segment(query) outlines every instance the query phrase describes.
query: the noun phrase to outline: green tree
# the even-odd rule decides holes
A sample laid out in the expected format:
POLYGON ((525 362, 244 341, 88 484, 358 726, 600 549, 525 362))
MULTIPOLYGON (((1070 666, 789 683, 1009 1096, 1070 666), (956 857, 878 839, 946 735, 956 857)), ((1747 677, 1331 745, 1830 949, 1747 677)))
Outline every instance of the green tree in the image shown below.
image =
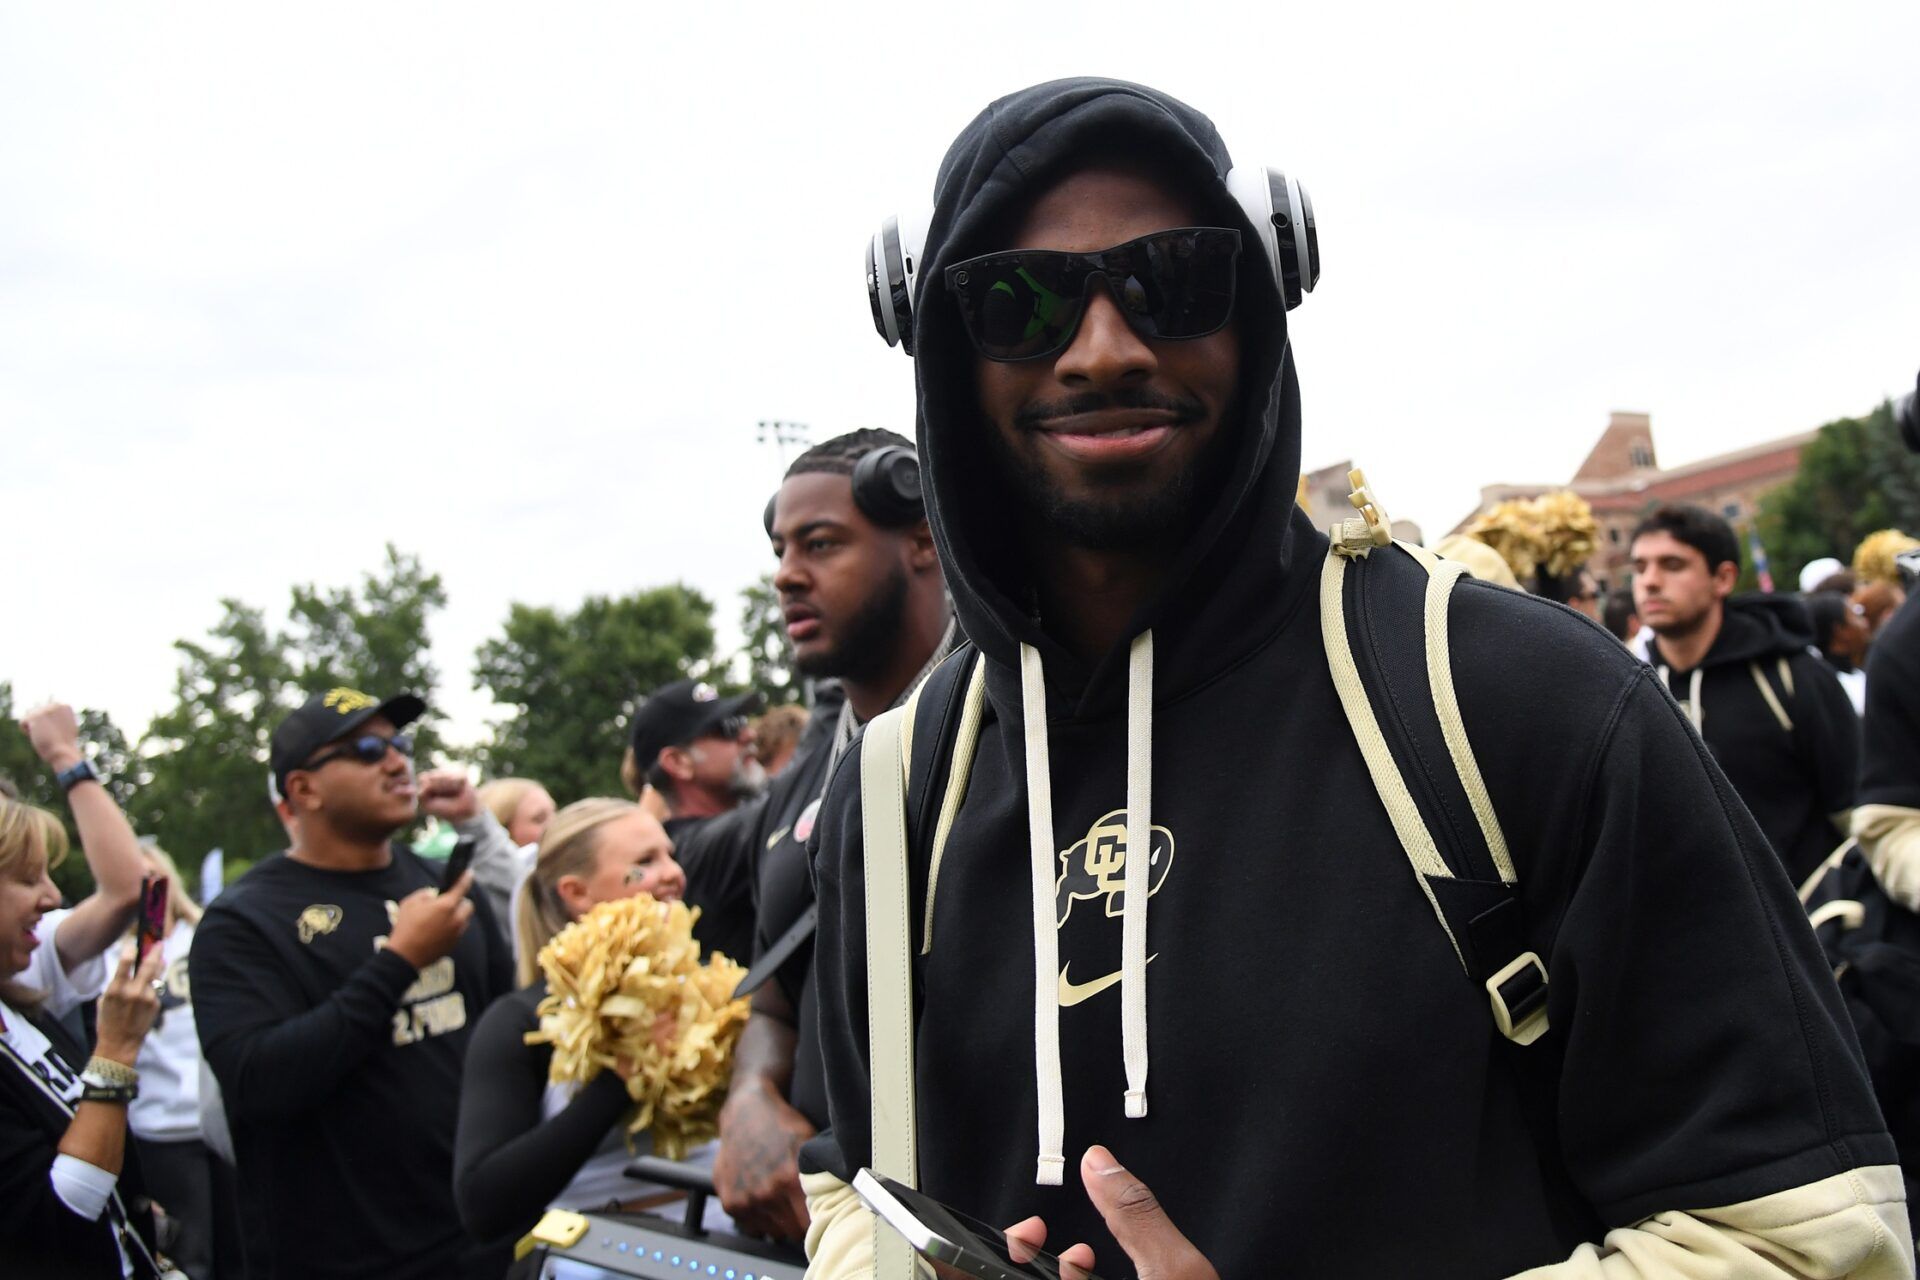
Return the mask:
POLYGON ((509 710, 482 751, 484 769, 493 776, 522 775, 541 782, 561 805, 587 796, 623 794, 619 771, 629 717, 638 696, 679 677, 707 675, 714 664, 713 604, 697 591, 677 583, 618 597, 589 597, 574 611, 512 604, 501 637, 484 642, 476 652, 475 685, 509 710))
POLYGON ((1920 531, 1920 458, 1906 449, 1893 422, 1891 403, 1884 403, 1866 417, 1840 419, 1822 426, 1815 439, 1803 449, 1795 478, 1762 498, 1756 518, 1775 581, 1790 588, 1806 563, 1826 555, 1849 560, 1856 545, 1867 534, 1889 526, 1920 531))
POLYGON ((742 591, 741 627, 746 642, 740 654, 747 664, 747 686, 759 694, 767 707, 804 701, 801 677, 794 669, 780 600, 771 575, 764 575, 742 591))
MULTIPOLYGON (((437 676, 430 659, 427 622, 447 599, 439 576, 425 573, 417 559, 388 547, 382 569, 364 576, 359 588, 294 587, 287 629, 274 629, 263 611, 233 599, 222 600, 224 615, 205 640, 176 642, 181 657, 173 706, 155 718, 141 744, 142 780, 128 810, 138 830, 152 834, 186 866, 216 846, 228 854, 229 878, 286 841, 267 799, 267 760, 271 729, 310 692, 343 684, 385 696, 404 689, 431 699, 437 676)), ((434 743, 433 726, 424 721, 414 734, 428 751, 434 743)))
MULTIPOLYGON (((91 893, 94 883, 83 856, 79 856, 77 834, 58 784, 18 726, 18 718, 31 708, 15 705, 12 683, 0 680, 0 776, 12 783, 20 798, 62 817, 75 852, 52 872, 55 883, 71 901, 91 893)), ((106 713, 92 708, 78 711, 80 739, 103 778, 104 785, 124 809, 135 790, 134 758, 125 736, 106 713)))
MULTIPOLYGON (((427 696, 439 683, 426 638, 429 618, 447 605, 447 595, 440 575, 427 573, 416 556, 402 553, 389 543, 381 571, 365 575, 360 589, 299 586, 293 588, 291 649, 296 659, 298 685, 310 691, 346 685, 384 696, 403 690, 427 696)), ((418 755, 430 759, 443 745, 430 715, 413 730, 418 755)))

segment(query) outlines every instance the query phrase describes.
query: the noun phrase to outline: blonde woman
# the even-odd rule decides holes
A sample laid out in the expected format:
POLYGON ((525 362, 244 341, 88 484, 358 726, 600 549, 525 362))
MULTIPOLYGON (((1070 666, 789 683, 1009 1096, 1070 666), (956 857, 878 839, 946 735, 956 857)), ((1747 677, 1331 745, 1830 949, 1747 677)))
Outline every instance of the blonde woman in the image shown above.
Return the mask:
POLYGON ((135 1065, 159 1004, 153 988, 163 962, 157 949, 136 967, 134 946, 123 948, 111 981, 87 973, 91 961, 70 969, 41 939, 61 900, 48 874, 67 851, 66 836, 57 818, 33 806, 0 795, 0 1252, 11 1276, 123 1276, 149 1280, 160 1275, 152 1248, 151 1219, 137 1167, 126 1151, 127 1109, 140 1081, 135 1065), (90 1057, 58 1021, 60 1013, 92 995, 98 995, 95 1049, 90 1057))
POLYGON ((527 1045, 523 1037, 538 1026, 536 1007, 547 991, 535 958, 552 937, 595 905, 645 893, 663 901, 680 899, 686 883, 669 839, 657 820, 625 799, 588 799, 570 805, 554 816, 540 842, 534 869, 522 888, 514 925, 520 990, 493 1002, 472 1035, 465 1067, 454 1161, 455 1200, 467 1231, 482 1241, 511 1239, 527 1232, 549 1206, 581 1210, 619 1206, 638 1210, 661 1202, 660 1189, 624 1177, 628 1160, 621 1121, 630 1104, 621 1072, 603 1072, 584 1087, 549 1085, 550 1045, 527 1045))
POLYGON ((481 804, 488 809, 505 830, 515 846, 524 849, 537 845, 546 827, 557 810, 551 795, 541 784, 526 778, 509 777, 494 780, 480 787, 478 793, 481 804))

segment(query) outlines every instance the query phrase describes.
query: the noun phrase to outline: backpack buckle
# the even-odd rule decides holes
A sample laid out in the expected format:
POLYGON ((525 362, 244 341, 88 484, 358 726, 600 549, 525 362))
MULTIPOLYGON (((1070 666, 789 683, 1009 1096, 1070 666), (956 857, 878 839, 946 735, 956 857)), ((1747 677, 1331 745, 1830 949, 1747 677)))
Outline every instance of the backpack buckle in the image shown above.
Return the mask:
POLYGON ((1535 952, 1528 950, 1493 974, 1484 984, 1489 996, 1496 1025, 1502 1035, 1519 1045, 1530 1045, 1548 1030, 1547 1005, 1548 977, 1543 963, 1535 952))
POLYGON ((1359 468, 1348 472, 1348 482, 1354 486, 1347 498, 1360 514, 1336 523, 1328 532, 1335 554, 1347 559, 1364 558, 1375 548, 1389 546, 1392 541, 1391 521, 1359 468))

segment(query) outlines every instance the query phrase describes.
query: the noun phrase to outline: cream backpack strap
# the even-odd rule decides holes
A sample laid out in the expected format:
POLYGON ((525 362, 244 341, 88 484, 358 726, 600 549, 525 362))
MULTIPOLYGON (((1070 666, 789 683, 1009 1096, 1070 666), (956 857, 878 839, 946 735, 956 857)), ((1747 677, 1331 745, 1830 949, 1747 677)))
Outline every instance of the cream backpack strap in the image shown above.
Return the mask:
POLYGON ((1547 1031, 1547 976, 1544 961, 1526 945, 1516 871, 1466 731, 1452 677, 1447 605, 1463 569, 1418 547, 1393 543, 1386 533, 1384 513, 1359 472, 1351 499, 1363 516, 1334 526, 1319 583, 1323 639, 1335 688, 1371 779, 1418 886, 1469 978, 1485 989, 1497 1031, 1515 1044, 1530 1044, 1547 1031), (1386 677, 1371 644, 1420 653, 1423 678, 1403 677, 1397 696, 1429 700, 1442 740, 1420 753, 1421 759, 1449 761, 1481 848, 1445 825, 1432 826, 1408 784, 1418 767, 1389 739, 1419 743, 1420 731, 1404 710, 1377 688, 1386 677), (1420 567, 1423 584, 1405 582, 1373 606, 1363 592, 1367 577, 1394 566, 1369 562, 1405 553, 1420 567), (1357 645, 1347 623, 1350 598, 1374 640, 1357 645))
MULTIPOLYGON (((913 999, 906 794, 906 731, 911 719, 911 704, 879 715, 865 727, 861 756, 861 778, 867 960, 872 1169, 907 1186, 917 1188, 913 999)), ((874 1215, 875 1280, 904 1280, 919 1275, 916 1256, 906 1240, 874 1215)))

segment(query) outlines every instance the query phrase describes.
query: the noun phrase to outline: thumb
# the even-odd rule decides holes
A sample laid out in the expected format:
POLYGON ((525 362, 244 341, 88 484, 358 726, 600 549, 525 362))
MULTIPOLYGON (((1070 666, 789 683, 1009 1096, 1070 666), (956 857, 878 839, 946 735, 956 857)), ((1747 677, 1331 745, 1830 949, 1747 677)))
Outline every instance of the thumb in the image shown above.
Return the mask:
POLYGON ((1106 1147, 1097 1145, 1089 1148, 1081 1161, 1082 1178, 1090 1198, 1114 1238, 1135 1265, 1140 1280, 1218 1280, 1217 1273, 1168 1216, 1153 1192, 1139 1179, 1123 1167, 1106 1147))

